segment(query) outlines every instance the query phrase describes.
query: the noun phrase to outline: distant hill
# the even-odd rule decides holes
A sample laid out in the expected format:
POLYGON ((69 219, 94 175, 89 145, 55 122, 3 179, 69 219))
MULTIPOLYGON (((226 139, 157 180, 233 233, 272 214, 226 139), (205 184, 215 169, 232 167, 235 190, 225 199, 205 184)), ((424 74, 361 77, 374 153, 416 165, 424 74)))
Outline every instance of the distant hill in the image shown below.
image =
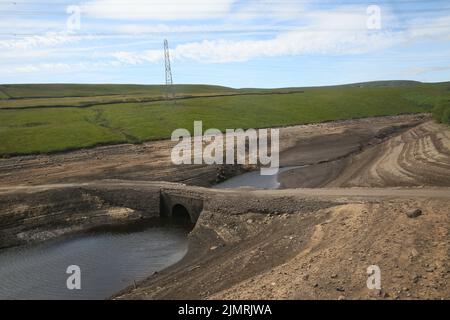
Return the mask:
MULTIPOLYGON (((68 97, 85 97, 115 95, 150 94, 155 95, 166 93, 166 85, 144 85, 122 84, 5 84, 0 86, 0 94, 3 94, 3 98, 45 98, 68 97)), ((234 89, 221 86, 201 85, 174 85, 175 92, 186 94, 215 93, 234 91, 234 89)))

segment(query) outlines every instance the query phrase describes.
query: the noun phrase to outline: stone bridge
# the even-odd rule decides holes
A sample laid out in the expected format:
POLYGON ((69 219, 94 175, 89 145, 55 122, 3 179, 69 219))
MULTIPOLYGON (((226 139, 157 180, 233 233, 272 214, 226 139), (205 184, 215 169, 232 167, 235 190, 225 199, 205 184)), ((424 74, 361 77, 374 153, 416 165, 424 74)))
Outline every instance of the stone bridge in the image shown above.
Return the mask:
POLYGON ((366 199, 373 198, 442 198, 448 199, 450 195, 449 188, 438 188, 428 191, 422 189, 356 188, 289 189, 285 190, 259 190, 243 189, 225 190, 204 188, 176 183, 162 182, 105 180, 89 183, 67 184, 59 184, 35 186, 0 187, 0 217, 5 222, 0 230, 0 246, 14 245, 22 241, 14 236, 18 231, 31 233, 71 226, 81 226, 85 228, 146 218, 164 218, 181 222, 195 224, 204 210, 217 214, 234 215, 249 213, 291 213, 303 211, 314 211, 317 206, 325 206, 348 201, 348 198, 366 199), (133 209, 128 211, 120 208, 133 209))
POLYGON ((204 195, 200 192, 191 191, 190 188, 176 189, 166 189, 162 188, 160 192, 159 209, 161 218, 168 218, 177 222, 182 222, 189 221, 193 224, 196 223, 203 209, 204 203, 204 195))
POLYGON ((207 198, 215 193, 213 189, 209 189, 176 183, 162 182, 137 182, 110 181, 101 183, 85 184, 81 188, 90 194, 98 197, 110 205, 114 206, 131 208, 140 212, 147 218, 160 217, 164 219, 174 220, 181 223, 190 222, 192 225, 196 223, 203 209, 207 198))

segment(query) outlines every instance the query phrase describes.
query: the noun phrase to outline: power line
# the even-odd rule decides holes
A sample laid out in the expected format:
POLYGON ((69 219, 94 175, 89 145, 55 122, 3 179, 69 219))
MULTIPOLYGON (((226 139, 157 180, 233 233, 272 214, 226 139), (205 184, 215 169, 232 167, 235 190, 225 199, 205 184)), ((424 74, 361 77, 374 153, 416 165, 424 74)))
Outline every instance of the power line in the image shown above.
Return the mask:
MULTIPOLYGON (((282 31, 316 32, 343 31, 360 31, 362 28, 352 28, 326 27, 326 28, 318 26, 285 26, 281 27, 272 27, 257 29, 247 29, 244 27, 232 30, 219 30, 191 30, 183 31, 177 30, 136 32, 118 32, 114 33, 96 32, 90 33, 86 32, 82 33, 64 33, 64 36, 69 37, 120 37, 131 37, 129 36, 143 37, 155 35, 160 35, 161 33, 170 34, 217 34, 261 34, 272 33, 282 31)), ((18 32, 0 32, 0 36, 26 37, 37 36, 45 36, 49 33, 54 33, 59 31, 51 29, 46 31, 39 32, 16 33, 18 32)), ((446 29, 450 28, 450 24, 428 25, 423 24, 415 25, 411 23, 410 26, 414 26, 421 29, 446 29)), ((401 31, 405 29, 405 27, 399 26, 398 27, 382 28, 389 31, 401 31)))
MULTIPOLYGON (((0 14, 4 15, 25 16, 52 16, 67 16, 67 12, 60 10, 15 10, 4 10, 0 11, 0 14)), ((441 8, 425 9, 395 9, 397 14, 420 13, 439 13, 449 11, 450 7, 439 7, 441 8)), ((339 13, 354 13, 359 12, 362 10, 354 9, 350 10, 339 10, 339 13)), ((246 13, 265 13, 264 10, 253 9, 255 10, 247 10, 246 13)), ((278 9, 277 12, 291 12, 293 11, 288 9, 282 10, 278 9)), ((203 13, 207 13, 210 11, 204 10, 203 13)), ((299 15, 303 14, 300 10, 299 15)))

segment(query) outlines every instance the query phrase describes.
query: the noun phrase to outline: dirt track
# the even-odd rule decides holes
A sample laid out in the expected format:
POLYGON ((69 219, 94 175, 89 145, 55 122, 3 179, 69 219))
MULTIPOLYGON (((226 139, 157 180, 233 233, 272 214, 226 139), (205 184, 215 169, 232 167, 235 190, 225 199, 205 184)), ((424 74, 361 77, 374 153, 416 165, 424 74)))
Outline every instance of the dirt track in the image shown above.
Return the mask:
POLYGON ((354 157, 348 167, 328 186, 368 186, 372 187, 403 186, 450 186, 450 131, 442 125, 429 121, 389 140, 354 157))

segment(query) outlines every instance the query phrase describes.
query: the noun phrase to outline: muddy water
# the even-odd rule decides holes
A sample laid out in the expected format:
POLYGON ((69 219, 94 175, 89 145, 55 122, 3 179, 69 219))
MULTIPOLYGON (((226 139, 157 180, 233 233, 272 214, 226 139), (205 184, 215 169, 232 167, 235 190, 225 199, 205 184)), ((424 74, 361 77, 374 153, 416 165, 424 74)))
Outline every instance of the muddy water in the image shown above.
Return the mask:
POLYGON ((277 189, 281 186, 278 180, 278 175, 283 172, 301 167, 299 166, 293 166, 291 167, 286 167, 280 168, 277 174, 273 175, 261 175, 260 170, 248 172, 241 175, 236 176, 226 180, 218 184, 214 185, 213 189, 214 188, 220 189, 224 189, 244 187, 250 187, 258 189, 277 189))
POLYGON ((188 230, 179 227, 155 226, 137 229, 133 227, 117 230, 100 230, 86 234, 50 241, 35 245, 8 249, 0 251, 0 299, 105 299, 136 281, 144 278, 180 260, 187 251, 187 236, 188 230), (65 273, 68 265, 78 265, 81 270, 81 290, 67 290, 66 280, 70 275, 65 273))

